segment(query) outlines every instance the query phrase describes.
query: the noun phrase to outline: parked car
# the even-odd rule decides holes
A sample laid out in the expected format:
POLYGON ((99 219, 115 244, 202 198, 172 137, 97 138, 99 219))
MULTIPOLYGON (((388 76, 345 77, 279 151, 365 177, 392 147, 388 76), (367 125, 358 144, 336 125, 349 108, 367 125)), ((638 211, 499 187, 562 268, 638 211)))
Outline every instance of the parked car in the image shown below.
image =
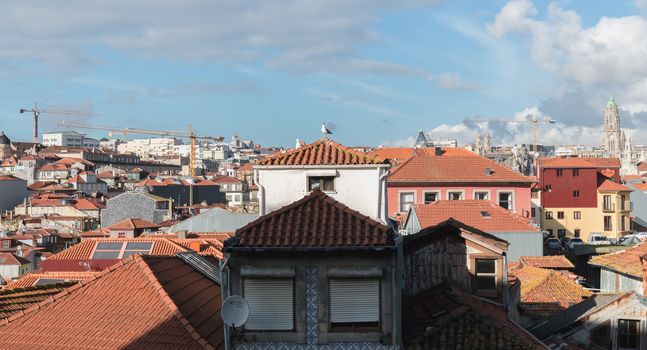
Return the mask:
POLYGON ((611 244, 611 242, 606 236, 602 234, 593 233, 589 235, 588 241, 587 243, 591 245, 606 245, 611 244))
POLYGON ((565 248, 563 249, 567 249, 570 241, 572 237, 563 237, 561 240, 562 246, 565 248))
POLYGON ((582 245, 584 245, 584 243, 582 239, 577 237, 574 237, 569 240, 569 241, 566 248, 569 250, 573 250, 575 246, 582 245))
POLYGON ((547 241, 547 246, 549 250, 554 251, 560 250, 562 249, 562 245, 559 239, 555 238, 548 238, 547 241))

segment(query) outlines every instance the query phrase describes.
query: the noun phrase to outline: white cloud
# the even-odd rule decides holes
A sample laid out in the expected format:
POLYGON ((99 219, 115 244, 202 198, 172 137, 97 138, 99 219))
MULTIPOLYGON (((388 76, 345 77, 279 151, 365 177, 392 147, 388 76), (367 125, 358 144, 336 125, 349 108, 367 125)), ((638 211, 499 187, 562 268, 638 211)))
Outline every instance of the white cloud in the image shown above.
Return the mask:
POLYGON ((428 79, 434 81, 439 87, 447 90, 458 91, 472 91, 477 90, 480 88, 478 84, 471 83, 464 80, 459 74, 451 72, 445 72, 440 74, 434 75, 435 74, 429 75, 428 79))
POLYGON ((639 16, 628 16, 615 18, 603 17, 592 27, 584 27, 580 17, 575 11, 565 10, 555 3, 550 3, 545 20, 535 18, 538 12, 531 0, 513 0, 508 2, 486 28, 493 37, 503 38, 512 33, 528 36, 529 47, 534 63, 555 77, 559 85, 579 89, 586 89, 589 94, 598 97, 612 92, 619 97, 625 107, 632 112, 647 110, 647 105, 644 101, 644 97, 647 93, 647 65, 644 60, 647 55, 647 20, 639 16))
POLYGON ((399 65, 371 60, 360 56, 357 51, 358 46, 379 41, 380 37, 372 28, 385 12, 408 8, 433 5, 437 0, 413 0, 394 3, 388 0, 328 1, 281 0, 273 1, 252 0, 248 1, 171 0, 143 1, 115 0, 110 1, 90 0, 74 0, 59 2, 44 0, 27 1, 9 0, 3 3, 0 13, 0 61, 27 59, 48 64, 73 66, 92 57, 92 50, 110 49, 145 57, 163 58, 167 60, 237 62, 247 60, 258 61, 288 70, 305 71, 334 69, 373 74, 412 74, 415 70, 399 65))

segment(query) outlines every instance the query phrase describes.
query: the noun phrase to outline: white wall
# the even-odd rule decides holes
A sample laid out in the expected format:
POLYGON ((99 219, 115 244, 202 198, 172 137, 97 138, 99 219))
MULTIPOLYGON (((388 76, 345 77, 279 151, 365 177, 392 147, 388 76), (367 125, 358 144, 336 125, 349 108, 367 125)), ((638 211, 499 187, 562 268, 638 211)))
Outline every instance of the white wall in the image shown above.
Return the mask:
POLYGON ((381 176, 387 172, 387 167, 370 166, 328 167, 316 167, 266 168, 257 167, 257 180, 260 187, 259 194, 260 215, 266 214, 305 197, 309 192, 307 181, 308 176, 316 176, 336 171, 335 186, 335 191, 328 194, 338 201, 363 214, 382 221, 386 216, 386 177, 380 180, 381 176))

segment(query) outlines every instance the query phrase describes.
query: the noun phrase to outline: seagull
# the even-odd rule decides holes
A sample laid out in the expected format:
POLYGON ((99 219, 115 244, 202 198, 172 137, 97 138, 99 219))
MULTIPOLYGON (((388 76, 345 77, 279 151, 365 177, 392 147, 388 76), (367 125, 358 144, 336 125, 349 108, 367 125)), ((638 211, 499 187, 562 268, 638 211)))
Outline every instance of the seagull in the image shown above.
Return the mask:
POLYGON ((322 122, 321 129, 322 134, 333 134, 332 131, 329 130, 326 126, 324 122, 322 122))

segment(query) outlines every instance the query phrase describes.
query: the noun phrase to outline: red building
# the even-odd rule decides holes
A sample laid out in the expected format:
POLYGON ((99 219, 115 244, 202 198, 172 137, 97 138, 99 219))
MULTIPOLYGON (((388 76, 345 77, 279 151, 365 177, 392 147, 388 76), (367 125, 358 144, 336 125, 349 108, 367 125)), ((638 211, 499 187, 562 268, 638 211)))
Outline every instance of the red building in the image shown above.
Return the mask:
POLYGON ((571 207, 584 208, 597 208, 597 190, 605 180, 610 179, 617 183, 621 183, 620 170, 620 161, 616 158, 581 158, 563 157, 561 158, 538 158, 538 175, 542 192, 541 201, 541 206, 550 208, 554 207, 559 208, 571 207))

